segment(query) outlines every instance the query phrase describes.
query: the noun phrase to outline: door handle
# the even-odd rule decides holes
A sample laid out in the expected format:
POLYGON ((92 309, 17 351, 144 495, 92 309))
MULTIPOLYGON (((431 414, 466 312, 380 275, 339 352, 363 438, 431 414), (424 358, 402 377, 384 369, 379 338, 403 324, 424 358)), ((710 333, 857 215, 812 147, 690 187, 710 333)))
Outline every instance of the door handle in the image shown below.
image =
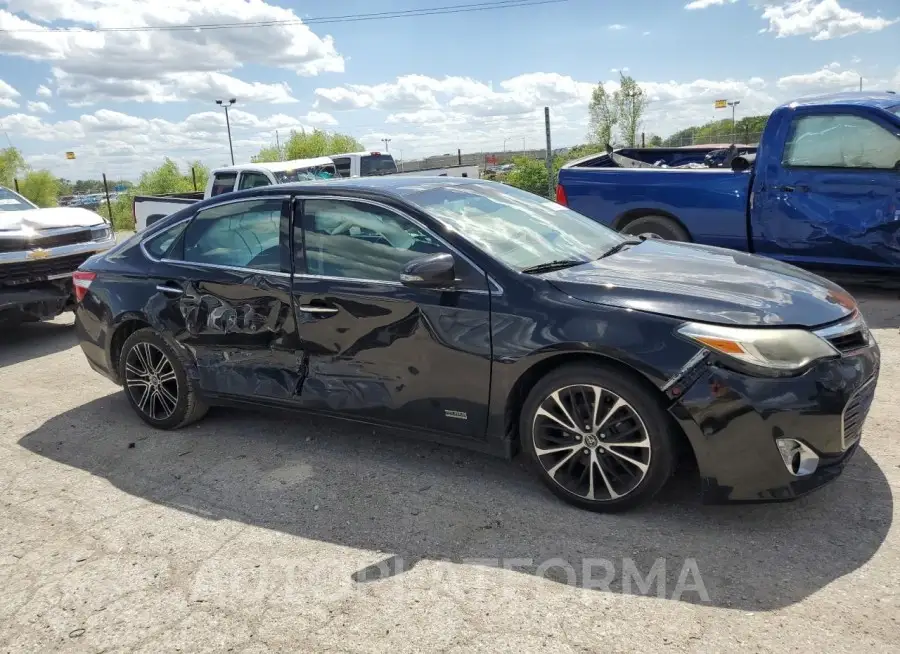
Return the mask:
POLYGON ((338 313, 339 309, 335 307, 331 307, 320 305, 301 305, 297 308, 303 312, 312 314, 325 315, 334 314, 338 313))
POLYGON ((792 186, 787 185, 783 186, 776 187, 778 191, 786 192, 810 192, 810 187, 806 185, 802 185, 792 186))
POLYGON ((156 285, 156 290, 164 294, 180 296, 184 294, 184 290, 176 286, 163 284, 158 284, 160 285, 156 285))

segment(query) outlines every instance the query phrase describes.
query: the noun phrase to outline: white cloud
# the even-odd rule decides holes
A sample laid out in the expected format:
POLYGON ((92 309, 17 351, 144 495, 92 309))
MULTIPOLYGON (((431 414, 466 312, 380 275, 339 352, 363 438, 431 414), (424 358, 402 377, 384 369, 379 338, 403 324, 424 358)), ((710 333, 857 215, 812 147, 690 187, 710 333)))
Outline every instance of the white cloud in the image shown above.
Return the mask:
POLYGON ((304 121, 315 125, 330 126, 334 126, 338 124, 338 122, 335 117, 328 113, 315 111, 310 111, 301 119, 304 121))
POLYGON ((607 26, 607 28, 612 31, 618 31, 625 30, 627 26, 620 24, 611 24, 607 26))
POLYGON ((246 101, 277 103, 293 101, 288 85, 242 81, 225 73, 248 64, 284 68, 302 76, 344 71, 344 59, 336 50, 331 36, 318 37, 293 11, 259 0, 158 0, 152 3, 136 0, 5 0, 7 9, 0 9, 0 52, 10 56, 52 63, 60 97, 67 97, 79 105, 96 99, 164 102, 229 92, 246 101), (294 21, 293 23, 236 29, 157 31, 121 31, 95 32, 88 28, 167 26, 242 23, 261 21, 294 21), (53 32, 45 24, 51 21, 68 21, 76 26, 53 32))
POLYGON ((842 70, 840 64, 835 62, 825 66, 821 69, 810 73, 789 75, 779 78, 776 83, 778 88, 791 91, 796 93, 815 92, 829 92, 845 90, 854 90, 858 88, 860 75, 856 70, 842 70))
POLYGON ((642 34, 642 36, 648 36, 652 33, 649 31, 644 31, 642 34))
POLYGON ((44 85, 39 85, 36 91, 36 97, 48 98, 52 97, 53 93, 50 88, 44 85))
POLYGON ((0 107, 13 108, 17 108, 19 105, 16 100, 21 94, 14 88, 3 80, 0 80, 0 107))
POLYGON ((734 4, 738 0, 694 0, 685 5, 685 9, 690 10, 694 10, 705 9, 714 6, 720 6, 729 3, 734 4))
POLYGON ((811 40, 825 40, 844 37, 858 33, 880 31, 898 22, 897 19, 889 19, 879 16, 865 16, 860 12, 841 7, 839 0, 790 0, 786 4, 775 6, 765 6, 761 17, 769 23, 768 28, 759 31, 773 33, 779 38, 793 36, 811 35, 811 40))
POLYGON ((27 106, 29 113, 44 113, 46 114, 53 113, 53 111, 49 105, 45 102, 41 101, 28 101, 27 106))

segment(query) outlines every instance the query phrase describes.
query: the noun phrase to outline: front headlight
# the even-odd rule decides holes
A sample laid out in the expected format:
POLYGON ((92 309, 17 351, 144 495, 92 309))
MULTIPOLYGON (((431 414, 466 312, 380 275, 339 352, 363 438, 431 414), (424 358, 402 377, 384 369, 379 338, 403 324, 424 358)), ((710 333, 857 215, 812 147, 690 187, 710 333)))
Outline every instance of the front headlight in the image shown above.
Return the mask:
POLYGON ((688 323, 677 329, 678 333, 713 351, 730 357, 748 365, 776 372, 787 372, 798 371, 818 359, 839 356, 839 352, 826 341, 813 333, 802 329, 770 329, 731 327, 698 323, 688 323))
POLYGON ((99 226, 91 229, 92 240, 96 241, 100 241, 109 239, 112 233, 109 227, 105 226, 99 226))

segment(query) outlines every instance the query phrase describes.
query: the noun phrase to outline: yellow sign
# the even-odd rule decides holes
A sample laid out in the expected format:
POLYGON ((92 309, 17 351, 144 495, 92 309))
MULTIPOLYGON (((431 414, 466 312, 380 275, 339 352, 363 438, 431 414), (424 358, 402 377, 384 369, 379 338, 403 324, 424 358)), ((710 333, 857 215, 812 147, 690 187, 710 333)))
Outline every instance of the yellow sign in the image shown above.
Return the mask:
POLYGON ((68 152, 66 152, 66 159, 70 160, 74 160, 76 157, 75 153, 70 151, 68 152))
POLYGON ((718 109, 726 108, 727 106, 727 100, 723 99, 721 100, 715 100, 715 108, 718 109))
POLYGON ((39 248, 29 252, 27 256, 29 259, 33 259, 38 260, 49 258, 50 252, 44 249, 39 248))

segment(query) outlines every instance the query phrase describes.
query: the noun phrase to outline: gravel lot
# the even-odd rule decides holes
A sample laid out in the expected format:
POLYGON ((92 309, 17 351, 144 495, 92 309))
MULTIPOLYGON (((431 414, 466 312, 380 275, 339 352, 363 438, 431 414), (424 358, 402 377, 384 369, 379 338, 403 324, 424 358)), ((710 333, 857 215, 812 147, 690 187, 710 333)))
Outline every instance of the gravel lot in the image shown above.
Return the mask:
POLYGON ((89 369, 75 341, 69 317, 3 334, 0 358, 0 652, 429 652, 608 652, 669 649, 680 651, 896 651, 900 626, 900 541, 893 492, 900 489, 900 408, 892 399, 900 387, 900 298, 897 293, 855 291, 883 349, 882 377, 859 452, 838 482, 809 497, 790 504, 717 507, 699 505, 691 472, 681 473, 649 509, 621 516, 595 515, 567 507, 551 495, 518 464, 404 439, 382 430, 288 414, 266 415, 216 409, 203 423, 175 433, 153 432, 134 416, 118 389, 89 369))

